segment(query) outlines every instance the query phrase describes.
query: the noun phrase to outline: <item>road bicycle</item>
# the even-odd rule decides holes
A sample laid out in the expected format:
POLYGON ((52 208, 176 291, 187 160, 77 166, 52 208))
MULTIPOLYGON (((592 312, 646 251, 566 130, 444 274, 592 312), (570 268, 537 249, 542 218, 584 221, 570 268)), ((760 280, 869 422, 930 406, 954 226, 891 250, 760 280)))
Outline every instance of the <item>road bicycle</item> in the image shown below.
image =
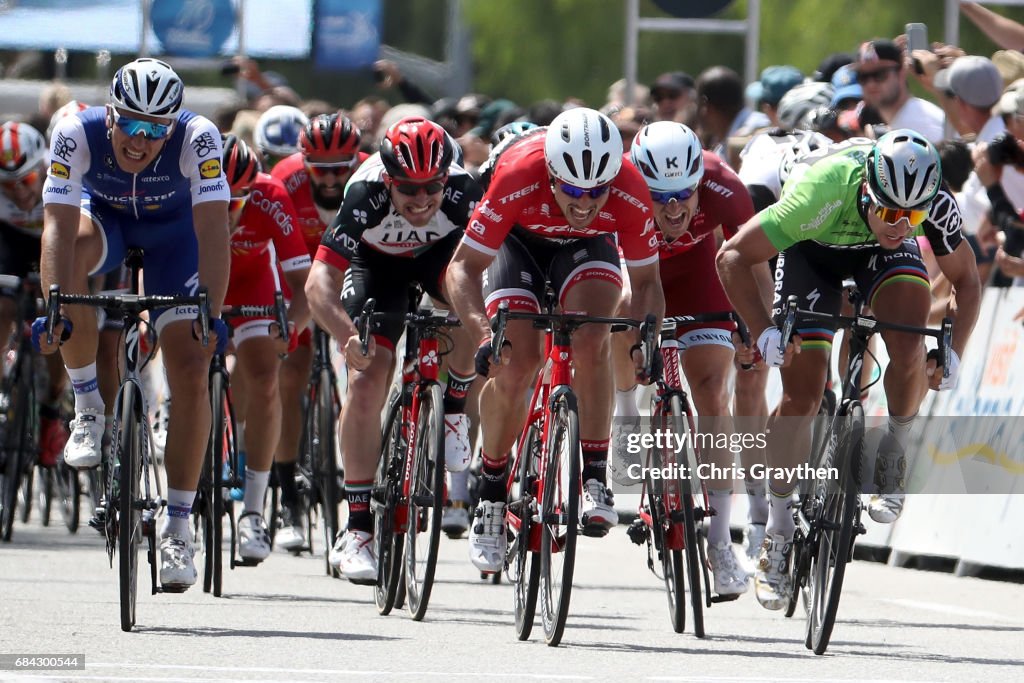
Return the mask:
POLYGON ((402 314, 375 312, 376 300, 368 299, 358 319, 359 336, 364 354, 368 349, 369 337, 374 326, 384 320, 401 317, 405 324, 405 348, 401 363, 401 385, 389 397, 382 432, 382 448, 370 496, 370 505, 374 520, 374 543, 378 564, 375 600, 380 614, 387 615, 407 598, 409 614, 418 622, 425 616, 434 583, 445 494, 445 435, 443 389, 438 378, 443 357, 452 347, 445 330, 460 323, 446 312, 417 307, 421 297, 418 287, 410 290, 410 312, 402 314), (447 340, 447 349, 442 349, 441 340, 447 340))
POLYGON ((698 444, 690 437, 697 433, 690 400, 682 384, 680 370, 680 344, 676 337, 677 327, 697 323, 730 322, 736 324, 743 344, 749 344, 749 335, 733 311, 666 318, 662 322, 659 342, 662 370, 655 374, 655 389, 650 406, 650 427, 653 433, 664 437, 653 442, 664 446, 647 449, 638 515, 627 530, 629 538, 637 545, 647 545, 647 565, 652 573, 665 582, 671 623, 675 632, 681 633, 685 630, 687 593, 692 611, 694 634, 702 639, 705 635, 703 610, 714 603, 735 600, 739 595, 712 596, 706 553, 706 538, 702 527, 704 519, 717 514, 710 506, 704 481, 695 475, 702 460, 698 444), (651 477, 651 471, 679 473, 674 477, 651 477), (685 444, 681 451, 670 445, 676 443, 685 444))
POLYGON ((827 650, 835 623, 847 564, 852 560, 856 537, 866 532, 861 520, 863 508, 860 495, 864 457, 865 416, 861 401, 861 373, 870 338, 876 333, 888 330, 936 338, 938 346, 932 353, 943 366, 943 376, 948 376, 953 321, 946 317, 938 330, 885 322, 863 313, 864 300, 852 287, 846 291, 854 311, 852 317, 800 309, 796 296, 790 296, 784 310, 780 348, 782 353, 798 322, 816 322, 838 326, 850 339, 838 402, 827 395, 812 433, 812 468, 835 468, 838 479, 816 479, 803 482, 794 514, 796 522, 791 569, 792 594, 786 609, 786 616, 794 614, 798 594, 802 599, 807 617, 805 646, 821 656, 827 650))
POLYGON ((572 368, 571 338, 576 329, 588 324, 610 325, 613 332, 643 326, 647 335, 645 367, 651 368, 655 322, 652 315, 643 323, 627 318, 602 317, 556 312, 554 297, 548 294, 544 313, 510 312, 506 301, 500 304, 494 325, 493 345, 496 363, 504 340, 505 328, 509 320, 530 320, 536 329, 544 329, 545 361, 538 375, 529 406, 528 418, 517 443, 507 484, 506 528, 509 540, 505 570, 514 590, 515 627, 518 639, 527 640, 531 635, 538 597, 540 601, 542 623, 547 644, 556 647, 562 639, 570 605, 577 535, 603 536, 608 530, 581 524, 580 511, 582 455, 580 441, 577 397, 571 386, 572 368))
MULTIPOLYGON (((118 553, 120 622, 123 631, 131 631, 136 621, 136 600, 138 573, 138 551, 144 541, 147 545, 152 593, 182 591, 160 586, 157 575, 159 552, 156 537, 156 516, 165 504, 159 478, 152 463, 150 445, 150 429, 145 394, 139 374, 144 364, 150 360, 156 343, 151 343, 149 357, 141 352, 141 335, 153 333, 151 328, 142 329, 143 312, 172 307, 197 306, 203 344, 208 344, 210 323, 207 292, 201 288, 197 295, 145 296, 138 294, 138 279, 142 261, 142 250, 129 248, 125 263, 131 268, 131 290, 130 294, 102 295, 63 294, 58 285, 51 285, 47 305, 45 333, 49 342, 53 340, 54 328, 61 319, 60 308, 66 305, 82 305, 108 309, 124 318, 123 375, 114 405, 111 444, 103 459, 105 490, 97 524, 102 526, 109 561, 113 567, 114 553, 118 553)), ((66 333, 71 332, 65 319, 66 333)))

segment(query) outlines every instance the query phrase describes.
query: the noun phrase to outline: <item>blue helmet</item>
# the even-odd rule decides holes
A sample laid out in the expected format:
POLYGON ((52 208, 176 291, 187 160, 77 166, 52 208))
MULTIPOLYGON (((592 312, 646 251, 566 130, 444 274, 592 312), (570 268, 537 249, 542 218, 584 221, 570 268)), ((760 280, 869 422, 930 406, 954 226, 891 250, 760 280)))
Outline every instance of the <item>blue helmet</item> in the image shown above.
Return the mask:
POLYGON ((529 130, 537 128, 537 125, 528 121, 514 121, 500 127, 491 134, 491 142, 492 146, 498 146, 505 138, 517 136, 529 130))

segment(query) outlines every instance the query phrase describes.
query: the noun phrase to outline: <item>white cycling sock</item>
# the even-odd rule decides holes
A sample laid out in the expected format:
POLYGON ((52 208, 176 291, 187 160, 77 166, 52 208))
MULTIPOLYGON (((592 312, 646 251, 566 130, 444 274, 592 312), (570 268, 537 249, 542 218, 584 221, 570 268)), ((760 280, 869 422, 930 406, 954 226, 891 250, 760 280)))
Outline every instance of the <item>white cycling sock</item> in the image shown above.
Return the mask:
POLYGON ((913 427, 916 415, 908 417, 900 417, 889 415, 888 422, 888 431, 905 450, 907 439, 913 427))
POLYGON ((160 534, 161 538, 171 534, 186 539, 191 539, 190 520, 191 509, 196 495, 196 491, 186 491, 168 488, 166 499, 166 514, 161 525, 160 534))
POLYGON ((103 413, 104 409, 104 404, 99 390, 97 376, 97 364, 94 362, 86 366, 74 369, 65 366, 73 387, 75 402, 75 411, 79 412, 85 409, 93 409, 103 413))
POLYGON ((748 498, 748 518, 751 523, 765 525, 769 516, 769 502, 766 493, 766 487, 763 479, 757 479, 755 480, 744 480, 745 488, 748 498))
POLYGON ((450 481, 450 486, 448 490, 448 498, 453 502, 468 503, 470 499, 468 490, 469 472, 468 468, 459 472, 449 473, 450 481))
POLYGON ((621 390, 616 390, 615 395, 615 417, 639 417, 640 415, 635 396, 635 388, 623 391, 621 390))
POLYGON ((795 524, 792 512, 792 489, 785 492, 778 492, 769 487, 769 494, 770 500, 768 521, 766 527, 766 535, 773 535, 781 534, 788 539, 792 539, 795 529, 795 524))
POLYGON ((243 507, 243 514, 251 512, 263 513, 265 495, 269 480, 270 475, 270 471, 257 471, 247 467, 245 471, 245 481, 243 507))
POLYGON ((715 514, 711 516, 708 531, 708 542, 713 545, 720 545, 724 543, 731 543, 731 538, 729 525, 732 497, 732 489, 718 490, 708 489, 709 505, 715 510, 715 514))

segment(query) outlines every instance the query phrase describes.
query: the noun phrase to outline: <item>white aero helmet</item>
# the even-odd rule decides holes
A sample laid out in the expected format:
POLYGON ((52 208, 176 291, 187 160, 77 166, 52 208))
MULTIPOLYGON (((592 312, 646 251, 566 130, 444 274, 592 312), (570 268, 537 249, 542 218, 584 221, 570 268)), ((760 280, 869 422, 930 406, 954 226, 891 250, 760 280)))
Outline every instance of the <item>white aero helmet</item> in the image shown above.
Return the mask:
POLYGON ((163 61, 150 58, 140 58, 121 67, 114 76, 110 90, 110 101, 114 106, 133 113, 157 117, 174 118, 181 107, 183 96, 183 83, 171 67, 163 61))
POLYGON ((829 107, 834 91, 831 83, 813 82, 807 82, 796 86, 788 91, 779 102, 777 109, 777 114, 780 125, 788 130, 796 128, 803 117, 809 112, 819 107, 829 107))
POLYGON ((640 171, 651 191, 673 192, 696 187, 704 175, 704 166, 701 144, 695 133, 684 124, 670 121, 650 123, 639 130, 632 143, 630 153, 632 162, 640 171))
POLYGON ((827 136, 817 132, 801 130, 794 130, 791 136, 794 140, 787 145, 780 162, 779 173, 780 182, 784 184, 788 179, 794 166, 800 159, 814 151, 828 147, 831 141, 827 136))
POLYGON ((917 209, 929 206, 939 191, 942 180, 940 156, 935 147, 921 135, 909 129, 898 129, 885 134, 876 141, 866 161, 867 189, 872 201, 884 208, 917 209))
POLYGON ((46 161, 48 153, 48 148, 42 135, 34 128, 28 124, 9 121, 0 126, 0 180, 16 180, 28 174, 46 161))
POLYGON ((593 109, 578 107, 564 112, 555 117, 547 129, 544 150, 548 169, 552 176, 568 184, 585 189, 601 186, 614 180, 621 167, 623 151, 621 135, 611 120, 606 116, 593 109))
POLYGON ((276 105, 263 112, 257 121, 253 135, 255 145, 263 155, 271 154, 278 157, 286 157, 299 151, 299 135, 309 122, 308 118, 302 111, 295 107, 287 105, 276 105))

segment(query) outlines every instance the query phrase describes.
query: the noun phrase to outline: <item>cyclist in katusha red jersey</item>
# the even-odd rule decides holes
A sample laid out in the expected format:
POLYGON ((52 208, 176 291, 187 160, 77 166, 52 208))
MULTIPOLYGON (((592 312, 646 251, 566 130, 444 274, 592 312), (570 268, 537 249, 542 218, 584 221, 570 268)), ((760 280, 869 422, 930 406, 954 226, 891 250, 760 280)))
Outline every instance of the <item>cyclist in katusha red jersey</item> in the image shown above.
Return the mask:
MULTIPOLYGON (((514 310, 538 311, 543 303, 546 283, 550 281, 562 311, 609 317, 618 309, 622 282, 616 237, 622 248, 634 290, 630 316, 642 319, 649 311, 660 317, 665 306, 658 274, 657 244, 649 193, 638 171, 622 157, 622 138, 609 118, 588 108, 574 108, 557 116, 548 128, 527 132, 498 158, 488 190, 476 208, 447 272, 448 291, 459 293, 452 302, 464 325, 478 342, 477 373, 490 376, 481 393, 480 413, 483 436, 482 493, 470 531, 470 557, 476 568, 486 572, 498 571, 504 563, 506 542, 504 522, 506 502, 505 471, 509 452, 524 423, 527 409, 523 396, 531 386, 543 359, 542 333, 526 321, 511 321, 506 329, 511 348, 502 350, 502 365, 491 365, 492 343, 489 319, 503 300, 514 310)), ((582 517, 585 533, 602 536, 618 519, 605 481, 614 388, 608 325, 586 325, 573 335, 574 385, 579 401, 584 483, 582 517)), ((637 352, 633 358, 639 372, 643 362, 637 352)))
MULTIPOLYGON (((717 230, 730 237, 754 214, 751 196, 734 171, 714 153, 702 150, 698 137, 689 127, 675 122, 656 122, 641 129, 634 138, 629 156, 646 181, 652 199, 658 231, 661 279, 668 316, 721 312, 733 310, 716 272, 717 230)), ((763 369, 740 371, 736 376, 736 414, 754 418, 732 422, 729 391, 738 339, 732 322, 680 325, 675 332, 681 345, 681 363, 699 419, 699 432, 715 434, 715 447, 704 450, 703 461, 717 466, 722 476, 705 478, 711 506, 715 511, 708 529, 708 558, 714 574, 714 591, 723 596, 737 596, 747 591, 747 572, 739 567, 733 551, 729 528, 733 481, 731 475, 735 454, 716 435, 764 431, 762 423, 767 413, 765 394, 767 372, 763 369)), ((632 373, 616 352, 616 416, 638 419, 632 373)), ((750 505, 763 507, 767 517, 767 502, 763 480, 745 480, 750 505)), ((743 449, 745 472, 755 462, 764 462, 764 454, 754 449, 743 449)), ((627 435, 633 420, 623 420, 615 441, 627 435)), ((616 448, 615 455, 625 455, 625 449, 616 448)))
POLYGON ((299 333, 309 322, 311 314, 303 291, 312 261, 297 229, 294 209, 282 183, 259 170, 259 163, 253 151, 240 140, 229 134, 223 141, 223 169, 230 186, 229 220, 231 229, 231 272, 224 306, 272 305, 276 294, 287 284, 291 291, 288 309, 289 330, 278 330, 273 315, 233 318, 233 340, 237 361, 232 377, 236 413, 240 428, 244 425, 246 458, 243 510, 238 522, 240 556, 245 561, 259 563, 270 554, 270 539, 263 514, 265 493, 281 428, 282 404, 278 383, 281 364, 280 355, 295 348, 299 333))
MULTIPOLYGON (((345 186, 354 170, 370 155, 358 151, 361 139, 360 129, 341 112, 313 117, 299 134, 299 152, 286 157, 274 166, 271 175, 284 184, 297 214, 297 224, 311 260, 315 255, 324 232, 337 213, 342 203, 345 186)), ((311 330, 305 328, 299 338, 299 345, 282 364, 280 383, 283 408, 281 435, 275 458, 278 480, 281 486, 282 526, 275 538, 276 544, 287 550, 302 548, 306 543, 304 527, 305 512, 295 486, 295 469, 302 427, 301 399, 308 382, 312 359, 311 330)))

